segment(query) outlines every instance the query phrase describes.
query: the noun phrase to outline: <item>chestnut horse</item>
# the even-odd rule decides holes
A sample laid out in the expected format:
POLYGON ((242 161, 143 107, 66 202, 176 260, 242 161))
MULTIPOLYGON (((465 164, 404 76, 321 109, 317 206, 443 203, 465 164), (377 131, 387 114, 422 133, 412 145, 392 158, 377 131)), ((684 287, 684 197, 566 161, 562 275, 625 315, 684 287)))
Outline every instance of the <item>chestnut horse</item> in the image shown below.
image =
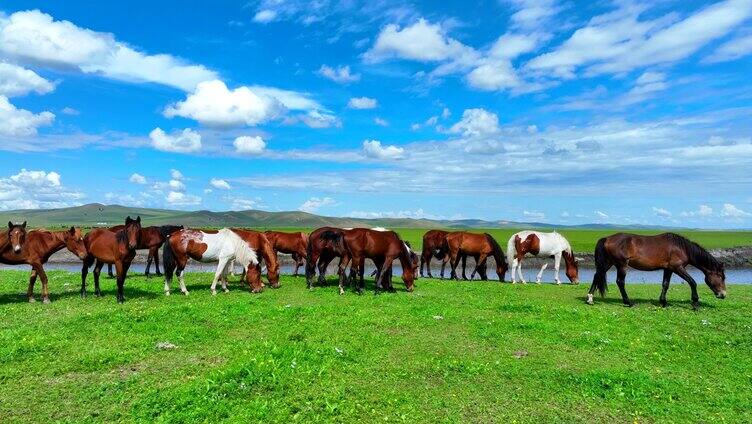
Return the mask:
POLYGON ((342 258, 347 255, 346 249, 343 243, 336 243, 339 239, 338 236, 342 234, 344 230, 332 227, 322 227, 315 230, 309 235, 306 256, 306 277, 308 288, 311 290, 317 267, 319 272, 318 283, 322 285, 325 284, 325 273, 329 264, 334 258, 338 257, 342 258))
MULTIPOLYGON (((508 261, 512 267, 512 283, 516 284, 516 278, 518 273, 522 283, 526 284, 522 271, 522 262, 526 254, 534 256, 553 257, 555 270, 554 280, 557 285, 561 284, 559 273, 561 258, 565 258, 566 274, 572 284, 579 284, 577 260, 574 255, 568 240, 555 231, 550 233, 525 230, 512 235, 508 241, 507 248, 508 261)), ((538 273, 536 283, 541 283, 543 273, 549 264, 545 262, 538 273)))
POLYGON ((24 247, 20 253, 16 253, 9 249, 0 252, 0 263, 15 265, 29 264, 32 269, 29 281, 27 294, 29 302, 35 302, 33 288, 38 275, 42 283, 42 301, 49 304, 48 279, 43 267, 51 255, 65 247, 82 260, 86 257, 86 251, 81 230, 72 226, 69 230, 57 231, 34 230, 27 233, 24 247))
POLYGON ((696 282, 686 270, 687 265, 691 265, 703 272, 705 281, 718 299, 726 298, 725 272, 723 264, 711 255, 708 251, 685 237, 672 233, 665 233, 653 236, 646 236, 623 233, 618 233, 598 240, 594 251, 596 270, 591 287, 588 293, 587 304, 593 304, 593 293, 597 289, 603 297, 607 289, 606 273, 612 266, 616 266, 617 272, 616 282, 621 294, 623 302, 626 306, 633 306, 625 290, 625 280, 627 267, 645 271, 664 270, 662 288, 659 300, 662 306, 667 306, 666 296, 672 274, 676 274, 690 285, 692 306, 696 310, 699 306, 699 299, 696 282))
MULTIPOLYGON (((159 267, 159 259, 158 250, 161 248, 167 237, 171 233, 184 228, 182 225, 178 226, 172 225, 166 225, 162 226, 156 226, 142 227, 141 231, 140 240, 136 250, 149 249, 145 272, 145 276, 149 279, 152 260, 154 263, 157 276, 162 276, 159 267)), ((109 228, 109 231, 116 232, 122 229, 124 225, 118 225, 109 228)), ((108 275, 113 278, 112 265, 108 263, 108 275)))
POLYGON ((508 268, 506 258, 501 248, 494 238, 489 233, 479 234, 459 231, 448 234, 445 241, 445 248, 449 252, 450 258, 451 274, 450 278, 455 279, 459 279, 456 273, 456 268, 462 255, 472 256, 475 260, 476 264, 475 268, 471 274, 470 278, 472 281, 477 271, 482 280, 487 280, 486 269, 486 263, 488 256, 493 256, 496 263, 496 271, 500 281, 504 281, 505 274, 508 268))
POLYGON ((4 234, 0 234, 0 252, 4 251, 9 245, 14 253, 20 253, 22 249, 25 240, 27 224, 25 220, 22 224, 14 224, 9 221, 8 224, 8 229, 4 234))
POLYGON ((424 263, 427 270, 427 274, 429 278, 433 278, 431 271, 431 259, 434 258, 442 260, 441 269, 441 278, 443 278, 446 264, 449 260, 448 252, 444 250, 446 236, 450 233, 446 231, 440 230, 430 230, 424 234, 423 239, 422 250, 420 260, 420 276, 423 277, 424 263))
MULTIPOLYGON (((255 251, 261 254, 261 258, 265 262, 267 271, 267 278, 273 288, 280 288, 279 275, 279 262, 273 245, 264 232, 233 228, 232 230, 242 238, 255 251)), ((256 271, 260 276, 261 270, 261 259, 256 267, 256 271)))
POLYGON ((290 254, 295 262, 295 268, 292 276, 298 276, 299 267, 304 264, 307 256, 308 234, 301 232, 290 233, 275 231, 265 231, 264 234, 270 243, 275 252, 280 253, 290 254))
POLYGON ((345 247, 347 252, 339 266, 339 273, 340 277, 339 290, 340 294, 344 293, 343 285, 346 279, 345 271, 350 260, 360 278, 360 284, 356 287, 359 294, 364 291, 363 265, 366 258, 371 259, 378 268, 378 274, 376 280, 375 291, 377 295, 384 287, 383 283, 391 274, 392 262, 396 259, 400 261, 402 269, 402 278, 405 283, 407 291, 412 292, 414 288, 415 273, 418 263, 414 262, 412 252, 408 245, 393 231, 382 231, 363 228, 348 229, 337 235, 337 240, 333 243, 345 247))
POLYGON ((95 295, 101 296, 99 278, 103 264, 115 264, 117 281, 117 303, 124 303, 124 283, 128 270, 135 255, 139 242, 141 230, 141 220, 140 215, 134 220, 127 216, 124 228, 114 233, 105 228, 92 229, 84 238, 87 255, 83 262, 82 275, 81 296, 86 298, 86 279, 89 267, 96 261, 97 263, 94 269, 95 295))

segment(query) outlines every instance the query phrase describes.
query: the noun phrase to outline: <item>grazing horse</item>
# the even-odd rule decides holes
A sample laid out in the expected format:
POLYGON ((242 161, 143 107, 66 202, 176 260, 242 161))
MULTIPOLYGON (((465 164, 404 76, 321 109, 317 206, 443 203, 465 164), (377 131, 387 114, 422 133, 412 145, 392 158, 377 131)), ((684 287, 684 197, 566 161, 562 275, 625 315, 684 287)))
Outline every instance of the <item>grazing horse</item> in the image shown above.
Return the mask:
POLYGON ((170 286, 174 272, 178 277, 181 293, 189 295, 184 280, 184 270, 189 258, 205 263, 219 262, 211 286, 212 295, 216 295, 216 285, 218 281, 222 280, 223 291, 228 292, 227 286, 226 275, 229 270, 229 266, 233 259, 240 263, 242 267, 246 270, 245 275, 252 292, 257 293, 263 291, 258 267, 259 261, 256 251, 242 238, 234 231, 228 228, 217 230, 181 229, 169 235, 163 249, 163 262, 165 281, 164 290, 166 295, 170 295, 170 286))
MULTIPOLYGON (((156 226, 142 227, 139 243, 136 250, 149 249, 145 272, 145 276, 149 279, 152 260, 154 263, 157 276, 162 276, 159 267, 159 261, 158 250, 161 248, 167 237, 171 233, 184 228, 182 225, 178 226, 172 225, 166 225, 162 226, 156 226)), ((116 232, 122 229, 124 225, 118 225, 109 228, 109 231, 116 232)), ((108 275, 113 278, 112 265, 108 263, 108 275)))
MULTIPOLYGON (((255 251, 261 254, 261 258, 266 264, 267 274, 267 278, 273 288, 280 288, 279 277, 279 264, 277 256, 272 244, 269 240, 266 234, 257 231, 233 228, 232 230, 242 238, 255 251)), ((260 276, 261 272, 261 260, 256 266, 256 271, 260 276)))
POLYGON ((381 231, 363 228, 357 228, 350 230, 346 230, 336 236, 335 244, 345 247, 347 252, 339 266, 339 273, 340 277, 339 290, 340 294, 344 293, 345 270, 349 262, 352 261, 352 265, 356 270, 356 274, 360 276, 360 283, 357 288, 358 294, 362 293, 364 288, 363 265, 366 258, 370 259, 375 263, 379 270, 376 280, 375 293, 377 294, 384 289, 383 283, 391 274, 392 263, 396 258, 400 261, 402 269, 402 278, 405 283, 407 291, 413 291, 417 261, 412 261, 415 256, 411 255, 411 250, 405 242, 393 231, 381 231))
POLYGON ((95 295, 101 296, 99 281, 100 274, 103 264, 115 264, 117 276, 117 300, 119 304, 125 301, 123 290, 127 272, 135 255, 141 232, 141 220, 140 215, 134 220, 127 216, 124 228, 114 233, 105 228, 92 229, 84 238, 87 255, 83 262, 82 275, 81 296, 86 298, 86 279, 89 267, 96 261, 97 263, 94 269, 95 295))
POLYGON ((8 224, 8 229, 4 235, 0 235, 0 252, 4 251, 9 245, 14 253, 20 253, 22 249, 25 240, 27 224, 25 220, 22 224, 14 224, 9 221, 8 224))
POLYGON ((450 278, 455 279, 459 279, 456 273, 456 268, 462 255, 472 256, 475 260, 476 264, 475 268, 471 274, 470 278, 472 281, 477 271, 482 280, 487 280, 486 269, 486 263, 488 256, 493 256, 496 263, 496 271, 500 281, 504 281, 505 274, 508 268, 506 258, 501 248, 494 238, 489 233, 477 234, 460 231, 448 234, 445 240, 445 248, 449 252, 450 258, 451 274, 450 278))
POLYGON ((597 288, 603 297, 607 289, 606 273, 614 265, 617 269, 617 285, 621 293, 623 303, 627 306, 633 306, 625 290, 625 280, 627 267, 645 271, 664 270, 660 300, 662 306, 667 306, 666 294, 669 287, 671 276, 675 273, 689 284, 691 291, 691 299, 694 310, 700 306, 696 283, 685 268, 690 264, 704 273, 705 281, 718 299, 726 298, 725 272, 723 264, 715 258, 706 250, 694 242, 674 233, 665 233, 653 236, 645 236, 623 233, 618 233, 598 240, 594 251, 596 270, 592 285, 588 293, 587 304, 593 304, 593 293, 597 288))
POLYGON ((290 254, 295 262, 295 268, 292 276, 298 276, 299 267, 305 263, 307 255, 308 235, 302 232, 289 233, 274 231, 264 231, 266 237, 271 244, 275 252, 280 253, 290 254))
MULTIPOLYGON (((566 268, 566 274, 572 284, 579 284, 577 260, 574 256, 570 244, 563 236, 556 232, 548 233, 533 231, 522 231, 510 236, 507 247, 507 257, 512 269, 512 283, 516 285, 516 278, 518 273, 522 283, 526 284, 522 271, 522 262, 525 255, 529 253, 533 256, 554 257, 555 279, 556 284, 560 285, 559 273, 561 258, 564 257, 566 268)), ((540 284, 544 270, 548 265, 547 261, 542 266, 537 276, 536 283, 540 284)))
POLYGON ((0 263, 15 265, 27 264, 32 267, 27 294, 29 302, 35 302, 33 290, 37 275, 42 281, 42 301, 49 304, 48 279, 43 267, 51 255, 65 247, 71 252, 81 259, 85 259, 87 254, 81 230, 72 226, 69 230, 57 231, 34 230, 27 233, 24 247, 21 252, 17 253, 7 249, 0 252, 0 263))
POLYGON ((430 230, 423 235, 422 251, 420 259, 420 276, 423 277, 424 263, 427 270, 427 274, 429 278, 433 278, 431 271, 431 261, 432 257, 442 260, 441 269, 441 278, 443 278, 446 264, 449 260, 448 252, 443 249, 445 245, 445 240, 449 232, 441 230, 430 230))
POLYGON ((342 258, 347 255, 346 249, 343 243, 337 243, 338 235, 342 234, 344 230, 332 227, 322 227, 315 230, 309 235, 306 256, 306 277, 308 288, 312 288, 313 280, 316 274, 316 267, 319 272, 318 283, 322 285, 325 284, 325 273, 329 264, 334 258, 338 257, 342 258))

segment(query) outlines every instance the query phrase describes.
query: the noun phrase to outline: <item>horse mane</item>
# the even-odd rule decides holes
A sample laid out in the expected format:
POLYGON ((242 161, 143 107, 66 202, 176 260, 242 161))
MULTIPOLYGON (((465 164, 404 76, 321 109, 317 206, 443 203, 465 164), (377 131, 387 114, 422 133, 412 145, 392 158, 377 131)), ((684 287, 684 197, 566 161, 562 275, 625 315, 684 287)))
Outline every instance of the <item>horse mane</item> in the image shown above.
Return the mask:
POLYGON ((171 234, 176 231, 184 229, 184 226, 180 225, 164 225, 158 227, 159 233, 162 238, 166 238, 171 234))
MULTIPOLYGON (((343 233, 337 231, 331 230, 326 230, 320 234, 320 239, 326 242, 330 242, 338 249, 340 254, 345 251, 344 237, 343 233)), ((311 244, 309 242, 309 247, 311 244)))
POLYGON ((665 236, 678 245, 686 252, 691 263, 699 268, 700 267, 713 271, 722 272, 724 271, 723 264, 719 261, 703 247, 696 243, 676 233, 666 233, 665 236))
POLYGON ((233 248, 235 260, 245 269, 251 264, 256 265, 259 263, 256 251, 241 237, 229 228, 224 228, 220 231, 228 240, 233 242, 233 248))
POLYGON ((492 248, 492 252, 495 261, 499 264, 504 264, 505 267, 508 267, 507 258, 505 257, 501 248, 497 241, 488 233, 484 233, 485 236, 492 248))
POLYGON ((128 242, 127 237, 127 233, 126 228, 128 227, 125 227, 115 232, 116 239, 118 243, 122 243, 127 245, 128 242))

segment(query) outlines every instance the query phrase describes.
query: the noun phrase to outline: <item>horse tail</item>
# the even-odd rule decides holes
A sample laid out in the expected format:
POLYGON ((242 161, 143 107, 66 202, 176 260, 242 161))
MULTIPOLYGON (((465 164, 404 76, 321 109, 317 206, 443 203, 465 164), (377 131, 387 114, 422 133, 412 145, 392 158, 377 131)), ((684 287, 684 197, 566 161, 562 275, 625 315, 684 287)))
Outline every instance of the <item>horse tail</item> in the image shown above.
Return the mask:
POLYGON ((175 256, 171 244, 170 239, 170 235, 168 234, 165 241, 163 245, 163 266, 164 276, 166 281, 170 281, 172 279, 173 273, 176 267, 175 256))
POLYGON ((600 238, 596 244, 594 255, 596 270, 593 280, 593 284, 598 290, 601 296, 604 297, 607 290, 607 282, 606 273, 611 264, 608 257, 608 253, 605 246, 606 238, 600 238))

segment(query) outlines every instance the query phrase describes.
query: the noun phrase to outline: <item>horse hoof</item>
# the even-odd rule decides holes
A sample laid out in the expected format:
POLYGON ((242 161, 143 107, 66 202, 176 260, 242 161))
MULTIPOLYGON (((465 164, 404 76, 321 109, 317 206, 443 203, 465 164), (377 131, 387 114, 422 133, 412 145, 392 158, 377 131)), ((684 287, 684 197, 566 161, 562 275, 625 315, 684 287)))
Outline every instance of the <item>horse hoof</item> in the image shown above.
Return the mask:
POLYGON ((225 293, 229 293, 229 289, 223 289, 224 294, 225 293))
POLYGON ((42 304, 50 304, 51 302, 49 298, 45 297, 42 302, 44 303, 42 304))
POLYGON ((589 305, 593 305, 594 303, 593 299, 593 295, 591 294, 586 295, 588 296, 586 302, 589 305))
POLYGON ((165 295, 168 296, 170 296, 171 293, 169 291, 165 291, 165 295))
POLYGON ((629 303, 625 303, 624 306, 630 308, 632 308, 634 305, 634 303, 630 302, 629 303))
POLYGON ((181 292, 186 296, 190 295, 188 294, 190 293, 186 290, 181 292))
POLYGON ((216 290, 212 290, 211 292, 212 296, 216 296, 217 293, 216 290))
POLYGON ((36 302, 35 298, 31 297, 28 299, 29 303, 34 303, 36 302))
POLYGON ((86 292, 81 292, 80 297, 83 299, 85 299, 87 296, 86 292))

